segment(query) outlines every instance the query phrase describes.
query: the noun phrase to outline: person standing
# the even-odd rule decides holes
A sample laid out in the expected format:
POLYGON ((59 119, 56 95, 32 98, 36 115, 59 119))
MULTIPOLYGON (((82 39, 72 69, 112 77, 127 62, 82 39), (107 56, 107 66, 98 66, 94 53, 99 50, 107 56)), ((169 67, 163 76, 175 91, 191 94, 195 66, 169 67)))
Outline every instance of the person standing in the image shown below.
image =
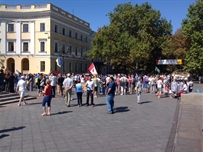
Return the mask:
POLYGON ((116 88, 116 83, 114 82, 114 78, 112 77, 110 77, 110 81, 107 89, 106 98, 106 103, 108 108, 108 112, 109 114, 113 114, 114 112, 114 100, 116 88))
POLYGON ((54 73, 51 73, 51 76, 49 78, 51 81, 50 85, 52 86, 52 97, 55 98, 56 87, 56 83, 57 79, 54 73))
POLYGON ((63 83, 65 91, 66 100, 65 101, 65 105, 68 107, 70 107, 70 102, 71 98, 72 88, 74 84, 73 85, 73 80, 69 77, 71 76, 69 72, 67 75, 67 77, 64 81, 63 83))
POLYGON ((21 76, 21 80, 19 80, 17 84, 16 91, 17 93, 19 90, 20 97, 19 101, 18 106, 21 106, 21 103, 23 100, 25 105, 26 103, 24 99, 26 87, 26 83, 25 78, 24 76, 21 76))
POLYGON ((96 74, 93 79, 94 85, 94 90, 96 99, 98 96, 98 90, 99 84, 98 79, 96 74))
POLYGON ((88 81, 86 82, 87 92, 86 106, 89 106, 89 95, 91 98, 91 104, 93 108, 95 104, 94 103, 93 94, 94 96, 94 82, 92 81, 92 77, 90 76, 88 81))
POLYGON ((141 96, 141 94, 143 87, 142 78, 139 78, 139 82, 138 80, 136 87, 137 98, 137 102, 138 104, 142 104, 140 100, 141 96))
POLYGON ((80 83, 80 79, 78 79, 76 86, 76 91, 78 103, 78 107, 81 107, 82 105, 82 84, 80 83))
POLYGON ((43 111, 42 116, 48 115, 49 117, 51 113, 51 106, 52 92, 52 86, 50 85, 51 81, 48 79, 46 79, 46 86, 45 86, 43 91, 41 92, 45 95, 44 96, 42 103, 43 111), (46 109, 45 105, 47 102, 47 106, 48 108, 47 107, 48 112, 46 114, 46 109))
POLYGON ((64 79, 61 74, 58 74, 58 78, 57 83, 58 87, 57 85, 58 89, 57 88, 58 92, 58 95, 63 96, 63 86, 62 88, 64 79))

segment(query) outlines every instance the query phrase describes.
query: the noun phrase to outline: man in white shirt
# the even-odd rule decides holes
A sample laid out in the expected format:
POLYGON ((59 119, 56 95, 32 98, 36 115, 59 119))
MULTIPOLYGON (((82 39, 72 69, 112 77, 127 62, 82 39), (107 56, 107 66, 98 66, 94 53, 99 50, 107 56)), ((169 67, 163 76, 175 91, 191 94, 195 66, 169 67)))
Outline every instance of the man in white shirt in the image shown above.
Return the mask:
POLYGON ((156 81, 157 85, 157 92, 158 90, 157 94, 158 98, 160 98, 162 93, 162 88, 163 82, 161 77, 160 76, 157 82, 156 81))
POLYGON ((63 83, 65 92, 66 99, 65 104, 67 107, 70 107, 70 102, 71 98, 72 88, 74 84, 73 85, 73 80, 69 77, 71 76, 68 72, 67 77, 66 79, 65 79, 63 83))
POLYGON ((51 81, 50 85, 52 86, 52 97, 54 98, 55 97, 55 93, 56 87, 57 77, 53 74, 55 73, 51 73, 50 77, 49 78, 51 81))
POLYGON ((120 79, 121 95, 126 95, 126 87, 128 79, 127 79, 126 75, 123 75, 120 79))
POLYGON ((26 103, 24 99, 26 87, 26 83, 25 78, 24 76, 21 76, 21 78, 18 82, 17 84, 16 91, 17 93, 19 90, 20 97, 19 101, 18 106, 21 106, 21 103, 23 100, 25 105, 26 103))
POLYGON ((86 106, 89 106, 89 96, 91 96, 91 104, 93 108, 95 104, 94 103, 93 95, 94 93, 94 83, 91 76, 90 76, 88 81, 86 83, 87 91, 87 95, 86 106))

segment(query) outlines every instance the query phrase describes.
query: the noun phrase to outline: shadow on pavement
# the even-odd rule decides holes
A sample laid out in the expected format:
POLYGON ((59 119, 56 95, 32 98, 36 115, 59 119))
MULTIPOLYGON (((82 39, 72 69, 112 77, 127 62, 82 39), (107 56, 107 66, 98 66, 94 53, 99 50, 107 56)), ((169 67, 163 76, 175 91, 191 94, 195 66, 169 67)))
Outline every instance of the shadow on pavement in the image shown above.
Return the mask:
POLYGON ((53 113, 50 115, 57 115, 70 113, 73 111, 61 111, 63 112, 53 113))
POLYGON ((117 113, 122 112, 126 112, 131 111, 127 108, 129 107, 116 107, 118 108, 114 108, 116 114, 117 113))
POLYGON ((34 103, 28 103, 28 105, 31 105, 42 104, 42 102, 38 102, 34 103))
POLYGON ((20 126, 22 127, 15 127, 8 129, 0 130, 0 134, 1 133, 12 131, 20 130, 26 127, 24 126, 20 126))
POLYGON ((5 138, 3 137, 8 137, 10 135, 8 134, 2 134, 1 136, 0 134, 0 139, 5 138))
POLYGON ((144 101, 142 102, 141 103, 141 104, 152 103, 152 101, 144 101))
POLYGON ((99 106, 103 106, 107 104, 95 104, 95 107, 99 106))

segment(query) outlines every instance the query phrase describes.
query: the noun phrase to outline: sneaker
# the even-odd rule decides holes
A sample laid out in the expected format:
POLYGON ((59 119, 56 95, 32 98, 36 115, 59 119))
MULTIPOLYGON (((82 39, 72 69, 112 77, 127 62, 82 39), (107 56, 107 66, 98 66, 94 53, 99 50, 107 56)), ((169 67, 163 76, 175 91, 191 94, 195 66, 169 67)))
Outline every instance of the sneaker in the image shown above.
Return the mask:
POLYGON ((24 105, 26 105, 28 103, 24 101, 24 105))
POLYGON ((18 106, 21 106, 20 102, 19 104, 18 102, 18 106))

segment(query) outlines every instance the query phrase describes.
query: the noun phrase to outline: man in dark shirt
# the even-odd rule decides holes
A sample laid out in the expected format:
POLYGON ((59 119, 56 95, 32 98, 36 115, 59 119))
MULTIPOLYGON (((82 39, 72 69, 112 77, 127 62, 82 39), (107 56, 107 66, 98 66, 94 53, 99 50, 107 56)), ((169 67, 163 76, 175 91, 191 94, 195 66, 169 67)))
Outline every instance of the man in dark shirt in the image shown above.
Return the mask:
POLYGON ((57 88, 58 92, 58 95, 63 96, 63 86, 62 88, 64 79, 61 74, 58 75, 57 85, 58 89, 57 88))
POLYGON ((113 114, 114 112, 114 99, 115 95, 116 85, 114 81, 114 78, 112 77, 110 77, 110 80, 108 81, 110 81, 107 89, 106 98, 106 103, 108 108, 108 112, 109 114, 113 114))

